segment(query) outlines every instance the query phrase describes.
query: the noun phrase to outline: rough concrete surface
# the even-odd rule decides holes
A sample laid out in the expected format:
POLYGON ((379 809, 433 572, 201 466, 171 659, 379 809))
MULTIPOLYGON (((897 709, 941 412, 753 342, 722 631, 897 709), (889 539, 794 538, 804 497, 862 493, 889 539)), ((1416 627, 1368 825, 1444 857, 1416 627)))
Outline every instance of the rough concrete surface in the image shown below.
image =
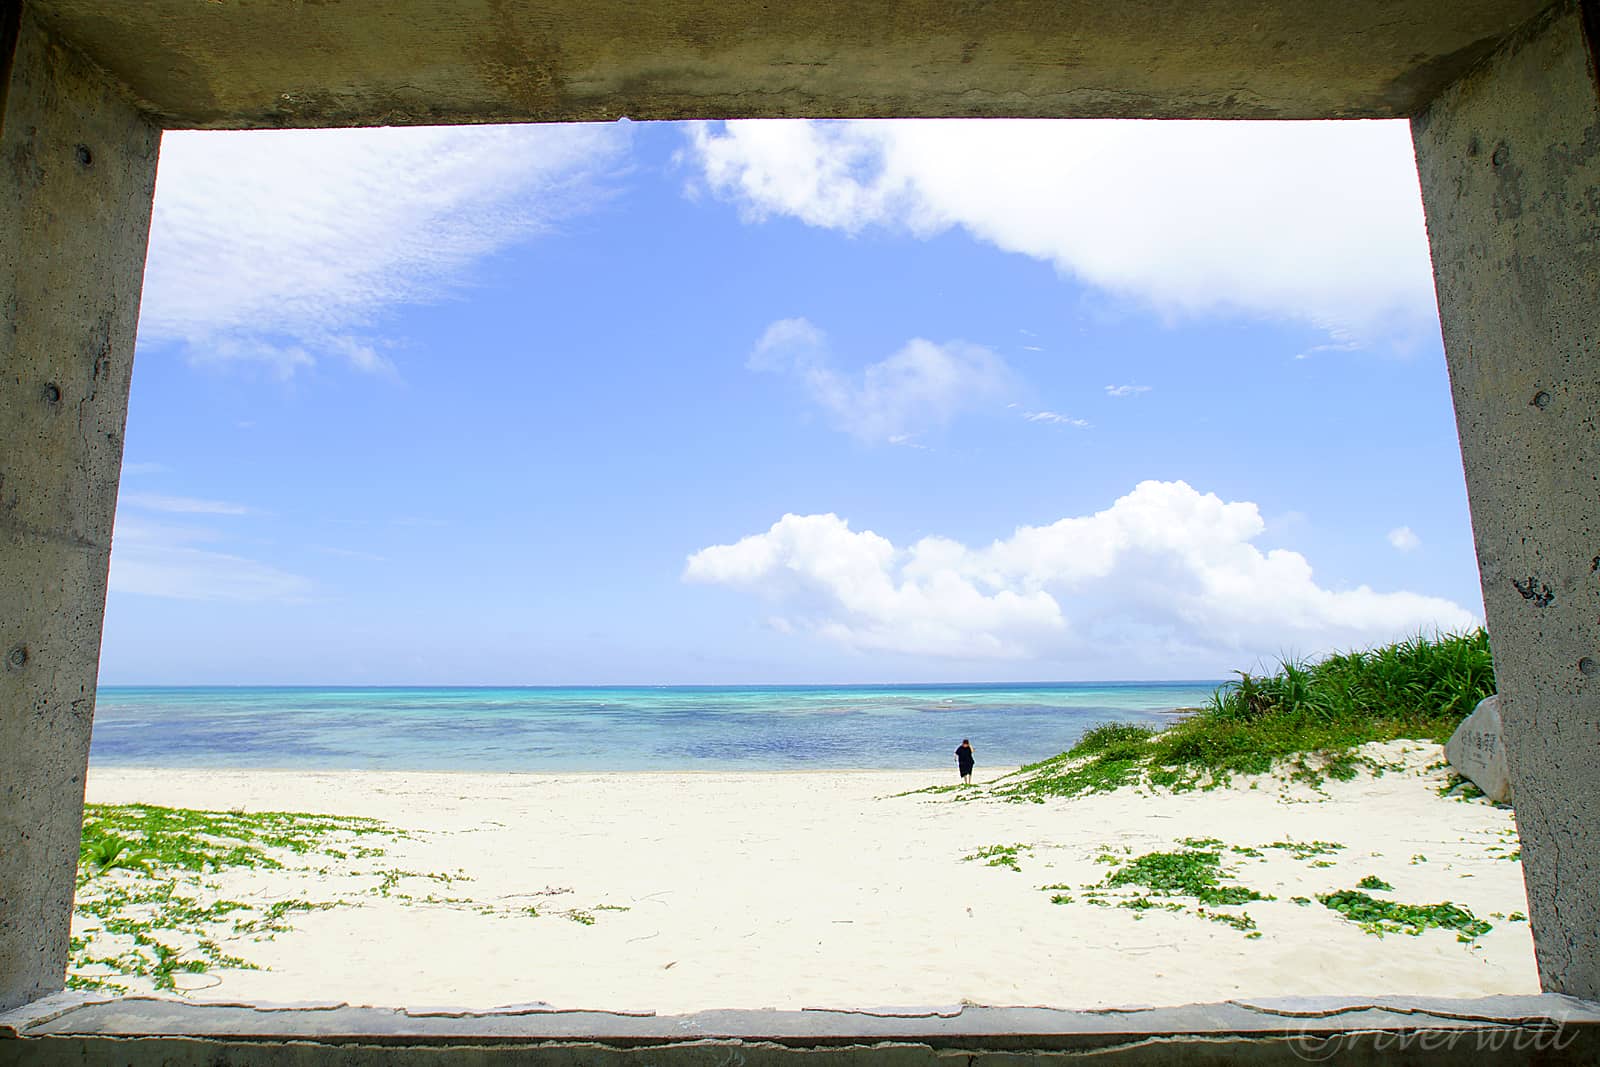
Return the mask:
POLYGON ((7 179, 0 191, 0 1007, 8 1007, 60 988, 64 975, 110 545, 159 131, 83 59, 51 40, 23 15, 0 134, 0 162, 7 179))
MULTIPOLYGON (((862 4, 831 0, 785 5, 696 0, 643 4, 565 0, 391 0, 385 3, 159 0, 32 0, 22 17, 0 138, 0 384, 0 1009, 58 989, 64 968, 116 483, 160 125, 228 128, 511 120, 807 115, 958 115, 1324 117, 1418 114, 1413 122, 1502 704, 1541 976, 1550 991, 1600 997, 1600 321, 1600 121, 1594 47, 1579 5, 1567 1, 1530 27, 1545 0, 1362 0, 1316 5, 1271 0, 970 4, 931 0, 862 4)), ((280 1040, 266 1045, 157 1036, 135 1050, 104 1033, 0 1041, 0 1063, 27 1054, 37 1062, 311 1062, 389 1060, 395 1050, 280 1040)), ((1174 1046, 1155 1031, 1106 1053, 1123 1061, 1241 1062, 1288 1058, 1281 1038, 1209 1037, 1174 1046)), ((798 1053, 771 1042, 702 1038, 684 1058, 722 1067, 798 1053)), ((952 1054, 934 1043, 881 1039, 871 1058, 928 1061, 952 1054)), ((537 1057, 588 1062, 655 1056, 568 1043, 537 1057)), ((481 1047, 409 1049, 410 1062, 473 1062, 481 1047)), ((1338 1050, 1347 1062, 1380 1058, 1369 1036, 1338 1050)), ((961 1055, 998 1061, 1014 1054, 987 1048, 961 1055)), ((847 1045, 828 1054, 858 1058, 868 1046, 847 1045)))
POLYGON ((621 1015, 526 1006, 482 1012, 440 1009, 430 1011, 318 1006, 193 1005, 138 997, 100 1004, 90 995, 64 994, 0 1017, 0 1059, 39 1064, 97 1062, 196 1064, 533 1062, 580 1065, 681 1064, 685 1067, 729 1067, 823 1059, 842 1064, 1001 1065, 1043 1058, 1117 1064, 1205 1064, 1311 1062, 1528 1063, 1593 1063, 1600 1055, 1600 1007, 1555 995, 1454 1000, 1445 998, 1278 998, 1176 1007, 1073 1011, 1055 1009, 966 1007, 848 1012, 713 1011, 681 1016, 621 1015))
POLYGON ((1539 969, 1545 989, 1591 998, 1600 996, 1600 111, 1593 47, 1575 3, 1436 100, 1413 124, 1444 333, 1495 665, 1539 969))
POLYGON ((1445 10, 1430 0, 1354 0, 1308 4, 1274 0, 1108 0, 953 3, 948 0, 817 0, 773 5, 756 0, 389 0, 379 3, 158 0, 33 0, 35 8, 134 91, 167 126, 221 128, 416 124, 481 121, 762 117, 953 116, 1306 118, 1408 116, 1547 4, 1547 0, 1454 0, 1445 10))

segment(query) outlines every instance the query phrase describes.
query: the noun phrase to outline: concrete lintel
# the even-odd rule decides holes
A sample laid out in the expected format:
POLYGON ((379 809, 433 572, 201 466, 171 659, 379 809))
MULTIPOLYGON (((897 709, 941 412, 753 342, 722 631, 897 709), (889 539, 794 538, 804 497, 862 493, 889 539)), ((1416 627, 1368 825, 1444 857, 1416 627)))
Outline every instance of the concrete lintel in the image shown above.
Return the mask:
POLYGON ((168 128, 258 128, 517 121, 779 117, 989 116, 1227 118, 1393 117, 1411 115, 1550 3, 1540 0, 1355 0, 1314 4, 1291 0, 1022 0, 1001 4, 914 0, 797 0, 779 5, 753 0, 389 0, 383 3, 197 2, 190 0, 29 0, 31 7, 135 93, 168 128))

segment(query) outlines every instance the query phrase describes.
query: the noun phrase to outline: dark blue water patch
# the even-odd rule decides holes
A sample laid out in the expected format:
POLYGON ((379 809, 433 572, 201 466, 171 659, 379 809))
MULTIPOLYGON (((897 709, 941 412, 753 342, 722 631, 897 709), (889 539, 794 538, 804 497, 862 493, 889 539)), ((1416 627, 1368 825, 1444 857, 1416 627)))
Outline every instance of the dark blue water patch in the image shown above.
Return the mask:
POLYGON ((953 748, 962 738, 971 737, 981 766, 1016 765, 1048 757, 1069 748, 1089 725, 1109 721, 1165 726, 1176 709, 1205 703, 1216 682, 937 686, 449 689, 107 688, 99 693, 91 758, 98 765, 440 770, 578 770, 926 768, 953 765, 953 748))

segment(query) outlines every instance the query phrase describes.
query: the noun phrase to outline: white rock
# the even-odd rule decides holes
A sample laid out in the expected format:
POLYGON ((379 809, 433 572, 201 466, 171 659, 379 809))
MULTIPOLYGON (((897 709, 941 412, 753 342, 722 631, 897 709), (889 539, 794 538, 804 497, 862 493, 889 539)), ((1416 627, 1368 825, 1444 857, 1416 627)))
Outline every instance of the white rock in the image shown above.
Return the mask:
POLYGON ((1511 802, 1511 786, 1508 771, 1497 695, 1491 695, 1480 702, 1474 712, 1464 720, 1446 744, 1444 754, 1453 768, 1480 788, 1491 801, 1511 802))

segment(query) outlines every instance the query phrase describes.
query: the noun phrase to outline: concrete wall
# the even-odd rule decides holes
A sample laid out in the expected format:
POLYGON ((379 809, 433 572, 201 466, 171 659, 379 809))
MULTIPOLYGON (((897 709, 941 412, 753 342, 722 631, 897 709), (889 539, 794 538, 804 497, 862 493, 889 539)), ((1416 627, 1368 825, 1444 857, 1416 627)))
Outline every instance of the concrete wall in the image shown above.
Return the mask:
MULTIPOLYGON (((1547 989, 1600 999, 1600 495, 1600 121, 1594 53, 1579 6, 1569 1, 1433 100, 1414 123, 1482 575, 1502 692, 1540 970, 1547 989)), ((22 15, 0 133, 0 425, 0 1010, 59 988, 64 968, 113 514, 159 132, 108 76, 22 15)), ((1254 4, 1282 33, 1246 28, 1260 51, 1236 56, 1206 45, 1238 34, 1173 38, 1161 25, 1072 25, 1051 36, 1034 23, 1008 37, 983 5, 963 10, 1000 67, 972 66, 943 97, 918 74, 927 62, 967 67, 964 40, 907 36, 900 21, 861 41, 866 68, 849 53, 838 69, 890 80, 871 107, 856 108, 853 82, 828 97, 838 113, 1021 113, 1011 99, 1029 99, 1026 114, 1388 114, 1444 81, 1499 40, 1471 32, 1452 50, 1405 70, 1405 94, 1370 97, 1352 81, 1331 96, 1290 92, 1326 85, 1325 69, 1272 59, 1281 44, 1304 47, 1311 24, 1294 4, 1254 4), (969 91, 1040 39, 1081 41, 1084 56, 1098 56, 1126 30, 1137 62, 1106 71, 1104 85, 1069 63, 1053 98, 1025 78, 988 102, 969 91), (1141 89, 1151 41, 1175 47, 1181 57, 1225 56, 1183 84, 1141 89), (1286 78, 1287 103, 1262 108, 1225 96, 1229 77, 1258 65, 1286 78), (1088 83, 1113 96, 1134 90, 1138 103, 1126 112, 1072 96, 1088 83)), ((225 19, 241 59, 264 56, 259 89, 274 105, 218 98, 203 77, 167 86, 195 124, 229 126, 566 114, 517 79, 490 96, 441 117, 429 95, 394 106, 365 66, 337 61, 325 70, 314 63, 340 31, 359 44, 359 5, 224 5, 145 0, 188 16, 225 19), (247 32, 262 11, 297 19, 301 37, 247 32), (307 80, 286 97, 274 48, 307 80)), ((782 58, 812 39, 764 8, 750 16, 770 50, 727 66, 726 113, 813 111, 824 97, 784 79, 782 58)), ((109 0, 44 0, 58 23, 75 11, 105 31, 106 53, 132 64, 120 77, 153 83, 190 69, 127 45, 135 33, 175 38, 170 23, 109 0)), ((705 113, 708 97, 692 93, 703 59, 691 56, 596 97, 639 114, 705 113)), ((545 70, 520 52, 539 28, 489 16, 504 5, 484 4, 486 24, 506 31, 506 71, 545 70)), ((652 63, 663 43, 608 31, 595 36, 596 70, 611 70, 613 47, 652 63)), ((1526 9, 1508 1, 1428 10, 1416 26, 1459 25, 1467 10, 1488 9, 1496 28, 1526 9)), ((1362 49, 1396 25, 1371 4, 1362 49)), ((381 46, 382 57, 404 73, 416 65, 414 53, 381 46)), ((660 31, 675 49, 698 34, 675 23, 660 31)), ((482 48, 439 59, 446 68, 468 62, 482 48)))
POLYGON ((60 988, 64 975, 112 528, 134 341, 160 133, 87 61, 51 40, 23 14, 0 131, 0 421, 0 1010, 60 988))
POLYGON ((1442 319, 1503 714, 1539 970, 1545 989, 1600 999, 1600 110, 1593 49, 1578 5, 1569 4, 1438 98, 1413 123, 1442 319))

